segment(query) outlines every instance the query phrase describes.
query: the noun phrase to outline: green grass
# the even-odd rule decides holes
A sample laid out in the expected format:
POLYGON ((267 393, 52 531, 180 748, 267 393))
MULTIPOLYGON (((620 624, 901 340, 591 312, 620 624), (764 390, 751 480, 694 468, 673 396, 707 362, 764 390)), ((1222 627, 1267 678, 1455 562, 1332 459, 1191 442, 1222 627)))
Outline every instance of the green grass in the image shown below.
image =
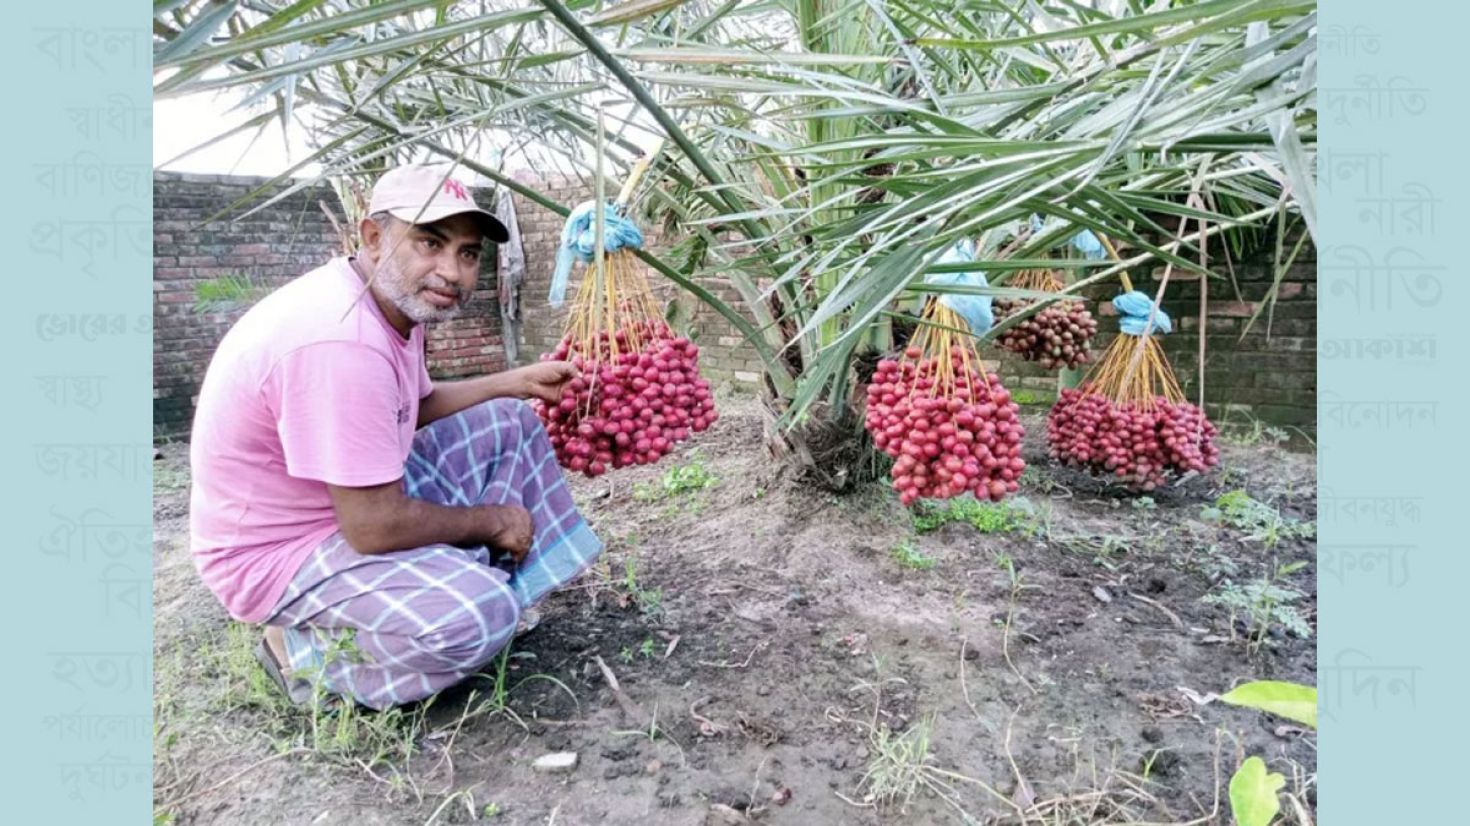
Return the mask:
POLYGON ((1272 624, 1278 624, 1285 630, 1301 638, 1309 638, 1313 635, 1310 625, 1293 604, 1306 596, 1300 591, 1263 578, 1240 584, 1227 581, 1214 592, 1201 598, 1202 603, 1222 606, 1245 617, 1253 628, 1268 628, 1272 624))
POLYGON ((1212 582, 1236 577, 1239 573, 1239 563, 1216 544, 1211 544, 1200 549, 1189 557, 1185 565, 1212 582))
POLYGON ((646 618, 655 619, 661 616, 663 612, 661 588, 645 588, 639 582, 637 575, 637 557, 629 554, 624 563, 624 577, 621 583, 626 599, 637 605, 646 618))
POLYGON ((672 509, 664 515, 671 515, 682 502, 686 509, 696 513, 702 509, 702 499, 694 496, 718 484, 720 480, 711 473, 705 465, 702 456, 697 450, 691 454, 690 461, 667 470, 656 484, 640 483, 634 485, 634 497, 636 501, 645 502, 669 501, 672 509))
POLYGON ((1230 526, 1247 532, 1247 539, 1261 542, 1266 549, 1272 549, 1283 540, 1301 537, 1309 538, 1315 535, 1315 523, 1283 517, 1278 508, 1256 500, 1243 489, 1228 492, 1219 496, 1212 505, 1202 509, 1201 517, 1207 521, 1230 526))
MULTIPOLYGON (((198 768, 173 756, 187 743, 186 759, 237 752, 249 755, 298 753, 293 759, 355 774, 369 768, 406 792, 410 784, 409 763, 426 731, 428 702, 408 713, 400 708, 382 712, 363 711, 347 702, 334 709, 294 707, 280 691, 253 656, 261 632, 253 626, 231 623, 183 641, 189 655, 160 661, 155 676, 155 755, 160 764, 168 766, 174 779, 189 778, 198 768)), ((177 793, 165 794, 154 816, 164 822, 175 813, 167 804, 177 793)), ((345 651, 351 645, 350 638, 337 647, 345 651)), ((195 779, 191 785, 208 784, 207 779, 195 779)))
MULTIPOLYGON (((408 712, 399 707, 379 712, 361 710, 353 703, 342 703, 332 710, 319 702, 307 709, 299 709, 290 704, 253 656, 260 630, 233 622, 226 631, 226 643, 220 655, 227 682, 221 699, 226 708, 250 707, 266 712, 273 720, 278 747, 306 747, 319 756, 350 764, 360 760, 369 766, 405 764, 417 752, 416 744, 426 725, 425 714, 432 700, 408 712)), ((325 662, 365 661, 368 657, 356 646, 355 635, 349 631, 335 635, 324 655, 325 662)), ((318 672, 300 675, 316 684, 319 700, 324 700, 328 693, 318 672)))
POLYGON ((1043 529, 1043 520, 1033 504, 1021 496, 998 503, 982 502, 969 495, 965 496, 943 501, 921 500, 913 511, 913 528, 920 533, 929 533, 951 523, 965 523, 983 533, 1018 533, 1026 535, 1036 535, 1043 529))
POLYGON ((274 713, 283 713, 291 707, 254 656, 254 648, 259 641, 261 632, 253 626, 232 622, 226 627, 224 645, 212 652, 208 649, 201 650, 201 655, 215 654, 220 670, 226 677, 224 694, 219 697, 223 710, 242 707, 255 708, 274 713))
POLYGON ((674 497, 710 488, 720 481, 708 470, 700 453, 696 450, 686 464, 676 466, 666 471, 657 485, 640 485, 635 488, 635 494, 641 499, 647 500, 674 497))
POLYGON ((1093 564, 1108 570, 1116 570, 1122 563, 1123 558, 1132 552, 1131 542, 1128 538, 1115 534, 1081 535, 1064 537, 1060 539, 1061 546, 1074 553, 1091 558, 1093 564))
POLYGON ((1235 632, 1235 621, 1242 618, 1247 624, 1247 647, 1253 653, 1266 643, 1272 628, 1279 627, 1285 632, 1304 639, 1313 637, 1313 628, 1295 604, 1306 597, 1304 593, 1283 583, 1282 578, 1299 570, 1307 564, 1303 560, 1280 566, 1272 565, 1265 576, 1243 583, 1237 583, 1228 579, 1209 594, 1201 598, 1202 604, 1223 606, 1230 611, 1232 638, 1235 632))
POLYGON ((195 302, 193 306, 194 312, 202 314, 217 312, 225 312, 252 304, 271 292, 272 288, 247 274, 231 274, 197 283, 195 287, 195 302))
POLYGON ((935 560, 918 549, 911 538, 906 538, 891 549, 891 557, 902 566, 910 569, 924 571, 933 569, 936 564, 935 560))
POLYGON ((873 729, 870 737, 869 750, 872 755, 859 785, 877 802, 905 806, 919 790, 926 787, 932 780, 926 771, 931 761, 930 746, 935 720, 934 715, 926 715, 902 733, 894 733, 884 724, 873 729))
MULTIPOLYGON (((502 718, 523 729, 526 725, 508 703, 522 685, 542 680, 568 694, 580 710, 576 695, 562 682, 548 673, 514 677, 508 663, 515 656, 507 646, 486 672, 469 677, 474 686, 455 715, 430 714, 434 699, 412 707, 370 712, 347 702, 333 708, 292 706, 253 656, 261 632, 255 627, 231 622, 177 641, 178 655, 158 658, 155 671, 154 750, 162 793, 154 815, 156 823, 171 823, 178 812, 173 803, 183 790, 208 786, 211 778, 197 776, 199 758, 237 755, 243 760, 290 755, 287 760, 316 774, 343 779, 369 775, 386 786, 390 800, 410 800, 422 795, 430 761, 416 760, 427 737, 439 740, 446 751, 452 750, 455 738, 476 718, 502 718)), ((337 636, 326 655, 327 659, 363 657, 351 634, 337 636)))
POLYGON ((1013 401, 1024 407, 1041 407, 1053 405, 1057 397, 1055 391, 1036 391, 1028 389, 1019 389, 1011 393, 1013 401))

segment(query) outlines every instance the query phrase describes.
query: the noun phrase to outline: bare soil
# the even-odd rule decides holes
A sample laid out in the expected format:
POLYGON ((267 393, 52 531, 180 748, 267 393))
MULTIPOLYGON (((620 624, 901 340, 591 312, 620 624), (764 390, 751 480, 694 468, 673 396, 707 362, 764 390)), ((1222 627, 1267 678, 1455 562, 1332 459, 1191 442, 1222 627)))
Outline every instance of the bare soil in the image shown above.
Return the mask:
POLYGON ((1274 628, 1259 651, 1246 649, 1243 621, 1201 599, 1228 578, 1240 583, 1290 562, 1307 562, 1281 582, 1307 594, 1297 606, 1315 623, 1315 541, 1286 537, 1273 546, 1201 515, 1220 493, 1242 489, 1295 522, 1315 520, 1314 457, 1265 444, 1228 445, 1215 472, 1142 499, 1045 461, 1040 413, 1028 421, 1028 471, 1020 494, 1031 504, 1029 522, 988 533, 958 522, 921 535, 890 493, 877 485, 840 498, 789 481, 763 448, 760 418, 750 400, 731 400, 717 425, 661 464, 572 482, 579 504, 608 546, 601 568, 543 603, 541 625, 517 641, 503 666, 402 714, 356 716, 346 729, 279 703, 247 653, 258 632, 233 625, 196 576, 187 552, 187 444, 168 445, 156 465, 155 542, 156 801, 161 819, 179 824, 357 824, 446 823, 571 824, 1097 822, 1230 822, 1224 785, 1244 755, 1261 754, 1309 810, 1314 808, 1315 738, 1272 717, 1208 700, 1245 680, 1270 678, 1316 684, 1314 642, 1274 628), (698 464, 716 481, 700 490, 667 494, 662 478, 670 469, 698 464), (567 775, 536 772, 536 757, 574 750, 580 761, 567 775), (900 563, 893 549, 906 543, 934 564, 925 570, 900 563), (911 761, 891 759, 926 731, 928 749, 911 761), (598 658, 621 686, 613 691, 598 658))

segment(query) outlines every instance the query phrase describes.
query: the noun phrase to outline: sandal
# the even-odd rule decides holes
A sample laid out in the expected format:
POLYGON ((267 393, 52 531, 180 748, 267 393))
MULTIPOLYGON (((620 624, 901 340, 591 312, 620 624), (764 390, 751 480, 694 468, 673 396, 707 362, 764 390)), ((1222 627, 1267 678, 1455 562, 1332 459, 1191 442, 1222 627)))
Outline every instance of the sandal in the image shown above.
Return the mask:
POLYGON ((518 638, 528 633, 536 628, 539 624, 541 620, 540 612, 534 607, 527 607, 522 609, 513 638, 518 638))
MULTIPOLYGON (((303 678, 285 676, 285 671, 270 647, 262 636, 254 651, 255 657, 262 667, 292 704, 299 707, 311 706, 315 693, 312 684, 303 678)), ((324 708, 332 708, 334 697, 324 703, 324 708)))

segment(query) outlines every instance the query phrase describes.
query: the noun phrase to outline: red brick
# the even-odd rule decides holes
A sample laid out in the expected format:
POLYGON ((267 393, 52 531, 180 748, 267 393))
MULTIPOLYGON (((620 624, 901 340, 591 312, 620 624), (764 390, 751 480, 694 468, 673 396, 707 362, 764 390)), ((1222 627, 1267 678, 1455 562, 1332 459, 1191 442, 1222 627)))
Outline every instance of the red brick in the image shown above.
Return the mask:
POLYGON ((1211 316, 1233 317, 1250 318, 1255 312, 1255 305, 1249 302, 1235 301, 1227 302, 1211 302, 1209 309, 1211 316))

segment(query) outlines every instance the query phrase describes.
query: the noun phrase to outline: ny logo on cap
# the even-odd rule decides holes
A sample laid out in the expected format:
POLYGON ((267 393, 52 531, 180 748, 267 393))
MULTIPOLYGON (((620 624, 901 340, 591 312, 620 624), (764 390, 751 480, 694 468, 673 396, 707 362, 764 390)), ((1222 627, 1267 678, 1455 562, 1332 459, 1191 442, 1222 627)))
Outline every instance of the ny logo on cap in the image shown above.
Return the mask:
POLYGON ((459 181, 452 179, 445 179, 443 186, 445 192, 459 200, 468 200, 468 196, 463 186, 459 181))

